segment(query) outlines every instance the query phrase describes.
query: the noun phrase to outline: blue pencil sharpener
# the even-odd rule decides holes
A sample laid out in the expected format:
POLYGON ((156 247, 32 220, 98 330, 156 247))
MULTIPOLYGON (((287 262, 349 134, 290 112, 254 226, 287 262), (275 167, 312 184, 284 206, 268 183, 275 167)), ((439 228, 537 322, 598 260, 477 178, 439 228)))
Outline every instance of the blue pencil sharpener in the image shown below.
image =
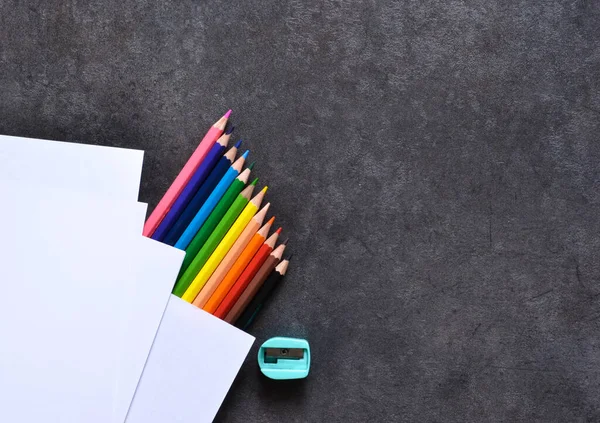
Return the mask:
POLYGON ((259 349, 258 354, 258 363, 262 373, 267 377, 276 380, 302 379, 308 375, 310 366, 310 350, 309 343, 303 339, 280 337, 274 337, 263 343, 259 349))

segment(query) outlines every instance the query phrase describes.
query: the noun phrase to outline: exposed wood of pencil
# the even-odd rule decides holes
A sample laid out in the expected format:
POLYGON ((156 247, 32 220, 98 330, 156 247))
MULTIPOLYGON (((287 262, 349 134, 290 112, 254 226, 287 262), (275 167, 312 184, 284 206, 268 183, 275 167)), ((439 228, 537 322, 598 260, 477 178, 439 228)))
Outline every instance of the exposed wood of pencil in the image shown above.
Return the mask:
POLYGON ((231 112, 228 112, 223 116, 214 124, 213 123, 213 127, 217 128, 221 130, 224 130, 228 120, 230 113, 231 112))
POLYGON ((253 192, 255 186, 253 185, 249 185, 238 195, 250 200, 250 198, 253 192))
POLYGON ((282 257, 286 247, 288 241, 287 239, 275 249, 273 251, 270 255, 275 257, 279 260, 281 260, 282 257))
POLYGON ((247 168, 245 170, 240 173, 236 179, 237 179, 245 184, 248 182, 251 171, 251 169, 247 168))
POLYGON ((268 187, 266 185, 255 197, 250 200, 250 202, 258 208, 259 208, 267 191, 268 187))
POLYGON ((284 259, 286 260, 283 260, 276 266, 275 271, 276 271, 283 276, 286 274, 289 264, 289 259, 284 259))
POLYGON ((263 245, 267 245, 273 249, 276 242, 280 233, 280 231, 276 231, 265 241, 263 245))
MULTIPOLYGON (((270 220, 257 231, 257 233, 266 239, 270 230, 271 227, 274 222, 275 218, 275 216, 272 216, 270 220)), ((269 205, 270 205, 270 203, 266 204, 269 205)))
POLYGON ((231 134, 224 133, 216 142, 216 144, 218 144, 222 146, 223 147, 227 147, 228 144, 231 137, 231 134))
POLYGON ((239 172, 241 172, 245 161, 245 158, 242 156, 240 157, 230 166, 239 172))

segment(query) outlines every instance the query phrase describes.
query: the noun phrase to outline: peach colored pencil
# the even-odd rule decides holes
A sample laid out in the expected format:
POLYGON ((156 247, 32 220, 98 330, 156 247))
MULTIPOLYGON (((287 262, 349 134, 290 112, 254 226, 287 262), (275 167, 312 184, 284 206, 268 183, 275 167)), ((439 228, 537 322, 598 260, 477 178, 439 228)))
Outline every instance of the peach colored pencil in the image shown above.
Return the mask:
POLYGON ((196 266, 200 266, 204 259, 206 253, 212 250, 211 256, 207 259, 181 298, 191 304, 222 260, 246 227, 259 210, 259 208, 268 188, 265 186, 256 196, 249 201, 225 235, 222 235, 222 231, 229 223, 224 227, 220 227, 223 220, 215 230, 205 245, 200 251, 186 272, 193 274, 195 270, 196 266), (213 242, 217 239, 221 239, 217 247, 213 247, 213 242))
POLYGON ((213 314, 215 316, 221 319, 224 319, 243 292, 263 265, 267 260, 275 247, 275 243, 279 233, 276 231, 272 236, 268 238, 245 268, 239 277, 231 287, 213 314))
POLYGON ((261 287, 269 275, 281 261, 286 246, 285 243, 280 245, 272 252, 256 274, 250 283, 242 293, 231 309, 226 315, 224 320, 229 323, 233 324, 245 309, 261 287))
POLYGON ((255 235, 263 236, 263 240, 266 238, 275 218, 273 216, 261 229, 260 227, 265 217, 269 205, 266 205, 251 221, 246 227, 235 243, 219 265, 195 299, 192 304, 200 308, 202 308, 210 298, 240 255, 255 235))
POLYGON ((217 140, 223 133, 231 111, 230 109, 226 114, 213 125, 206 134, 171 185, 163 197, 150 215, 144 226, 143 235, 147 237, 151 236, 159 225, 187 184, 192 176, 217 140))
POLYGON ((273 249, 278 237, 281 232, 281 228, 278 228, 267 240, 258 233, 254 236, 235 262, 206 304, 201 308, 206 312, 214 314, 221 303, 238 279, 244 272, 256 255, 260 255, 266 259, 267 255, 271 253, 273 249))

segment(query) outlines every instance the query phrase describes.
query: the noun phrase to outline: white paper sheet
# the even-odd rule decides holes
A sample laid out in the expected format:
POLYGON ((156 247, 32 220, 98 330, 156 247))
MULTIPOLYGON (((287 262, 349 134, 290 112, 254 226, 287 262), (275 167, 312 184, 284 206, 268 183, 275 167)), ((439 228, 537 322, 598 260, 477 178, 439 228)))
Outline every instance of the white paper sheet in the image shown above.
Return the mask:
POLYGON ((99 194, 115 199, 137 201, 143 161, 143 151, 90 145, 33 139, 0 135, 0 181, 20 181, 37 183, 39 187, 61 187, 88 194, 99 194))
POLYGON ((214 418, 249 350, 254 340, 253 337, 201 310, 175 296, 171 296, 168 304, 126 420, 127 423, 160 423, 169 422, 196 423, 211 422, 214 418))
POLYGON ((132 300, 127 303, 126 311, 123 315, 123 323, 124 335, 122 340, 119 370, 115 393, 115 422, 123 423, 129 409, 133 396, 156 334, 185 254, 183 251, 142 236, 141 243, 141 248, 144 252, 144 263, 136 280, 128 289, 132 292, 126 296, 132 300))
POLYGON ((114 311, 119 309, 123 284, 137 275, 137 268, 131 263, 138 263, 140 236, 136 233, 146 207, 135 203, 130 208, 107 206, 106 200, 93 197, 62 195, 60 190, 28 190, 22 185, 0 185, 0 193, 3 203, 0 213, 4 228, 0 246, 0 287, 4 301, 0 311, 0 422, 67 422, 106 423, 112 419, 117 365, 116 356, 119 352, 121 316, 114 311), (129 213, 134 207, 138 212, 129 213))
MULTIPOLYGON (((0 136, 0 182, 14 181, 31 184, 33 189, 43 190, 47 189, 58 190, 68 193, 82 193, 86 196, 95 195, 111 199, 136 200, 138 193, 142 167, 143 151, 6 136, 0 136)), ((115 382, 114 404, 122 410, 128 400, 125 410, 116 414, 124 416, 116 421, 122 422, 140 374, 152 341, 147 341, 149 328, 154 327, 153 338, 167 301, 170 290, 160 295, 155 288, 157 285, 166 286, 172 282, 158 278, 152 279, 149 290, 145 292, 142 286, 132 286, 138 279, 133 278, 123 285, 122 305, 118 308, 122 323, 119 340, 142 339, 139 343, 130 343, 120 348, 115 345, 115 353, 120 363, 118 373, 125 372, 124 377, 118 376, 115 382), (135 332, 129 335, 129 317, 131 298, 136 298, 143 308, 132 317, 139 317, 141 313, 147 320, 143 321, 144 328, 131 327, 135 332), (121 379, 124 386, 119 393, 116 389, 121 379), (138 361, 132 361, 129 357, 140 357, 138 361), (135 296, 139 292, 146 296, 135 296), (142 298, 148 298, 147 302, 141 301, 142 298), (130 360, 121 363, 125 357, 130 360), (133 376, 137 373, 137 379, 133 376)), ((149 247, 151 254, 146 263, 140 263, 141 269, 152 268, 153 263, 160 263, 164 260, 167 266, 174 254, 157 255, 159 246, 149 247)), ((141 235, 145 215, 145 214, 130 229, 141 235)), ((123 211, 132 204, 114 204, 123 211)))
MULTIPOLYGON (((0 242, 0 288, 6 303, 0 312, 0 422, 121 422, 127 412, 182 258, 182 252, 139 236, 145 215, 145 205, 135 203, 139 189, 143 155, 140 151, 12 137, 0 136, 0 219, 7 227, 0 242)), ((127 422, 212 421, 253 341, 252 337, 172 296, 129 415, 127 422), (201 404, 201 408, 189 409, 183 404, 201 404), (192 367, 182 366, 191 356, 194 362, 192 367), (212 365, 216 353, 220 358, 219 366, 212 365)))

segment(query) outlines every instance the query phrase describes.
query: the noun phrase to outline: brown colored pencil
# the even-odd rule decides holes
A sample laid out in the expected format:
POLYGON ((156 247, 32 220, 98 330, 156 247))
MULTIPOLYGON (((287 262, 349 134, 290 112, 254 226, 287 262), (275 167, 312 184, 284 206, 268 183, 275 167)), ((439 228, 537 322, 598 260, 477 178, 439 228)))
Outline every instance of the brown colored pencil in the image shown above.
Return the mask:
POLYGON ((291 255, 279 263, 263 284, 249 304, 239 317, 235 322, 235 326, 244 330, 246 330, 251 324, 257 315, 262 309, 265 304, 281 282, 287 271, 291 255))
POLYGON ((254 297, 272 271, 274 270, 281 260, 286 246, 287 240, 276 248, 275 248, 264 263, 224 318, 228 323, 234 323, 254 297))

